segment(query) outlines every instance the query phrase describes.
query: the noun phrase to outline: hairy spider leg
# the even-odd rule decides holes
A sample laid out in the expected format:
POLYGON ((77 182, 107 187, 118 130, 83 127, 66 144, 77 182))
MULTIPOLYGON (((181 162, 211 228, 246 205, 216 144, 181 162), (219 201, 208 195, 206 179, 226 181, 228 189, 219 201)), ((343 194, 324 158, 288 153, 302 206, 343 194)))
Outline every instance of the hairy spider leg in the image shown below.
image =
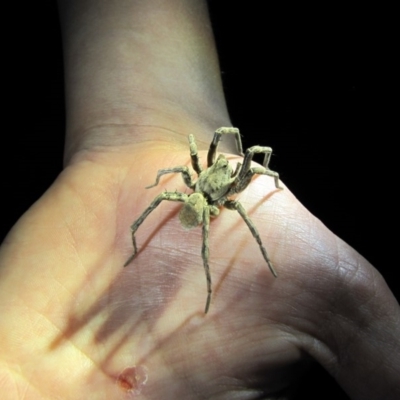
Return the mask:
POLYGON ((207 286, 207 294, 208 292, 207 299, 205 309, 205 314, 207 314, 210 305, 212 289, 212 285, 209 264, 208 262, 209 258, 209 237, 210 215, 210 207, 205 205, 203 212, 202 241, 203 239, 201 253, 203 261, 203 264, 206 276, 207 286))
POLYGON ((131 226, 132 240, 134 251, 132 255, 128 259, 123 266, 125 267, 134 259, 137 253, 137 248, 135 236, 136 231, 139 227, 153 210, 156 209, 159 204, 164 200, 179 202, 187 202, 189 196, 183 193, 175 192, 163 192, 162 194, 158 195, 146 209, 139 217, 131 226))
POLYGON ((198 156, 197 145, 195 141, 194 135, 190 134, 189 137, 190 154, 191 158, 191 163, 193 168, 198 175, 202 172, 202 168, 200 164, 199 158, 198 156))
POLYGON ((274 177, 275 183, 276 188, 283 189, 279 184, 279 175, 277 172, 270 170, 268 166, 272 150, 270 147, 257 146, 253 146, 246 150, 244 158, 242 167, 236 179, 235 185, 235 189, 233 193, 238 193, 246 188, 254 174, 259 174, 268 175, 274 177), (260 153, 265 153, 263 165, 264 168, 259 167, 255 167, 251 168, 251 162, 255 154, 259 154, 260 153), (242 188, 239 190, 238 188, 242 188))
POLYGON ((234 171, 232 175, 231 174, 231 178, 232 178, 236 177, 239 172, 240 172, 242 165, 241 163, 237 163, 234 171))
POLYGON ((252 221, 247 214, 245 209, 238 201, 232 200, 227 200, 223 206, 232 210, 236 210, 240 215, 248 227, 259 246, 262 254, 264 258, 267 263, 270 270, 274 277, 277 277, 277 274, 270 260, 267 252, 265 248, 262 243, 259 233, 256 227, 252 221))
POLYGON ((157 186, 159 182, 161 176, 162 176, 169 173, 181 173, 182 175, 183 180, 188 187, 192 189, 193 189, 195 184, 192 180, 192 178, 188 167, 186 166, 180 166, 166 169, 162 169, 157 172, 157 175, 156 180, 154 184, 146 187, 146 189, 148 189, 157 186))
POLYGON ((218 145, 221 139, 222 135, 227 134, 231 134, 235 135, 236 144, 237 148, 239 154, 243 156, 243 149, 239 129, 231 127, 221 127, 215 131, 214 136, 209 149, 207 159, 207 163, 208 167, 214 164, 216 156, 218 145))
MULTIPOLYGON (((245 176, 241 179, 237 179, 237 181, 235 185, 231 188, 227 195, 228 196, 244 191, 250 183, 254 175, 271 175, 270 172, 274 172, 268 170, 263 167, 251 167, 247 172, 245 176)), ((277 188, 281 190, 284 188, 278 186, 277 188)), ((278 178, 276 179, 279 179, 279 175, 278 178)))

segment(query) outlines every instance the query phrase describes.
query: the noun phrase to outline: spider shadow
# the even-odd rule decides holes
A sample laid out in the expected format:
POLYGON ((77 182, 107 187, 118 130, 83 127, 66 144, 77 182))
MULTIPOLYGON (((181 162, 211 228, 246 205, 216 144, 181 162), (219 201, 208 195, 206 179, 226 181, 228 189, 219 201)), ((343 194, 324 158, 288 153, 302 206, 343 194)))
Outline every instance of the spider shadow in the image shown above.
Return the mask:
MULTIPOLYGON (((164 302, 160 299, 153 301, 153 293, 148 291, 147 298, 143 299, 143 293, 137 293, 130 297, 126 294, 131 291, 131 282, 140 279, 141 271, 133 269, 131 271, 121 268, 121 272, 86 309, 82 311, 79 297, 76 303, 72 304, 66 325, 49 345, 49 350, 57 350, 65 343, 79 341, 79 335, 81 331, 92 332, 89 349, 107 349, 99 359, 91 359, 96 366, 93 375, 99 370, 114 383, 121 371, 115 368, 116 360, 121 359, 121 354, 125 354, 133 338, 141 340, 146 337, 153 337, 157 324, 169 307, 169 302, 164 302), (139 312, 132 312, 135 310, 142 310, 139 312), (96 321, 102 321, 98 325, 96 321), (145 335, 143 328, 145 324, 145 335)), ((156 354, 165 346, 173 347, 172 343, 184 334, 191 334, 202 326, 202 321, 206 322, 207 318, 202 311, 195 311, 188 316, 166 335, 159 340, 151 343, 146 351, 142 351, 140 357, 131 352, 130 357, 134 365, 145 365, 148 359, 156 354), (193 318, 198 319, 196 324, 192 325, 193 318)), ((179 290, 179 285, 175 284, 179 278, 179 273, 171 277, 171 282, 163 282, 163 286, 168 289, 167 295, 162 296, 169 298, 174 296, 173 292, 179 290)), ((88 276, 88 280, 96 279, 97 274, 95 272, 88 276)), ((87 287, 82 286, 76 293, 87 292, 87 287)), ((142 286, 151 285, 152 279, 148 279, 142 286)))

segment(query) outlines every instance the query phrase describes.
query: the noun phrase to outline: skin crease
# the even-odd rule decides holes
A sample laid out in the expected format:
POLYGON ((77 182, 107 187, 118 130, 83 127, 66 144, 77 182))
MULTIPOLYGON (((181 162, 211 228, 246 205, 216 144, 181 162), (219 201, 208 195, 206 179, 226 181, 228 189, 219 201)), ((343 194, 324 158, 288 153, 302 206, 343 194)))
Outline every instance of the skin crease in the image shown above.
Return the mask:
MULTIPOLYGON (((210 263, 214 293, 208 316, 203 313, 206 289, 200 254, 201 228, 184 231, 178 219, 179 205, 163 203, 137 231, 139 254, 128 268, 121 268, 132 250, 129 225, 165 187, 185 191, 180 175, 166 176, 158 187, 143 190, 154 181, 157 169, 189 164, 188 133, 195 135, 202 161, 216 127, 230 126, 220 80, 218 63, 205 4, 200 0, 140 1, 59 1, 65 50, 67 100, 67 129, 65 170, 36 204, 19 220, 0 247, 0 392, 10 399, 110 399, 127 398, 117 379, 126 367, 135 367, 148 378, 144 385, 139 383, 141 398, 228 399, 285 398, 313 360, 323 365, 352 399, 396 399, 400 397, 399 366, 400 308, 380 274, 361 256, 333 234, 298 202, 287 187, 277 192, 271 177, 257 177, 238 198, 257 225, 262 239, 279 273, 274 280, 245 224, 235 212, 223 210, 210 226, 210 263)), ((229 156, 233 164, 242 158, 229 156)), ((234 153, 234 148, 220 148, 234 153)))

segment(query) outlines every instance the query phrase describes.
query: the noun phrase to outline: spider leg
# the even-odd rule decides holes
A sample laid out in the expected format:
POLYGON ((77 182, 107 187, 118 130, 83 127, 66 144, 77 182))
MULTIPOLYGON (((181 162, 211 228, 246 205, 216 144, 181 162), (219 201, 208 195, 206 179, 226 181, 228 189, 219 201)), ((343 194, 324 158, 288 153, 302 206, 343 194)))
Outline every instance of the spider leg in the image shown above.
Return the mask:
POLYGON ((193 168, 199 176, 202 171, 202 168, 200 164, 197 149, 197 145, 194 137, 191 133, 189 136, 190 153, 191 159, 191 163, 193 168))
POLYGON ((205 206, 203 212, 203 220, 202 235, 203 239, 202 248, 201 255, 202 253, 203 264, 206 276, 207 286, 207 294, 208 292, 207 299, 205 309, 205 315, 208 312, 210 304, 212 291, 212 287, 210 271, 208 262, 209 258, 209 236, 210 214, 210 210, 209 206, 205 206))
POLYGON ((274 177, 275 183, 276 188, 283 189, 279 184, 279 175, 277 172, 270 170, 268 166, 272 152, 272 149, 269 147, 257 146, 253 146, 246 150, 244 158, 242 167, 237 177, 235 187, 240 188, 233 192, 238 193, 246 188, 254 174, 259 174, 268 175, 274 177), (251 162, 254 155, 259 153, 263 153, 265 154, 263 163, 263 167, 255 167, 251 168, 251 162))
POLYGON ((183 179, 185 183, 189 188, 193 189, 195 184, 192 180, 192 178, 189 170, 187 166, 180 166, 172 168, 164 169, 159 170, 157 174, 156 180, 154 184, 146 187, 146 189, 148 189, 157 186, 159 182, 161 176, 162 176, 169 173, 181 173, 183 179))
POLYGON ((232 175, 231 177, 233 178, 237 176, 238 172, 239 173, 242 166, 242 164, 241 163, 237 163, 236 166, 235 170, 232 175))
MULTIPOLYGON (((242 179, 238 178, 236 182, 232 187, 226 196, 230 196, 233 194, 242 192, 248 186, 251 181, 252 177, 257 174, 260 175, 267 175, 275 177, 275 185, 279 184, 279 174, 273 171, 268 170, 263 167, 251 167, 242 179)), ((277 188, 282 190, 283 188, 277 185, 277 188)))
POLYGON ((214 136, 209 149, 207 159, 207 163, 208 167, 214 164, 216 156, 217 148, 223 134, 234 134, 235 136, 236 144, 239 155, 243 155, 243 149, 239 129, 232 127, 221 127, 215 131, 214 136))
POLYGON ((224 205, 228 209, 239 211, 238 212, 248 227, 259 246, 262 254, 264 258, 267 263, 270 270, 274 277, 277 277, 277 274, 270 260, 266 250, 261 241, 258 230, 252 221, 248 216, 243 206, 237 201, 231 200, 227 200, 224 205))
POLYGON ((137 248, 135 236, 136 231, 139 227, 153 210, 156 209, 159 204, 164 200, 180 202, 186 202, 189 196, 183 193, 175 192, 164 192, 156 197, 152 202, 146 209, 139 217, 131 226, 132 240, 134 250, 133 253, 124 264, 124 268, 134 259, 137 253, 137 248))

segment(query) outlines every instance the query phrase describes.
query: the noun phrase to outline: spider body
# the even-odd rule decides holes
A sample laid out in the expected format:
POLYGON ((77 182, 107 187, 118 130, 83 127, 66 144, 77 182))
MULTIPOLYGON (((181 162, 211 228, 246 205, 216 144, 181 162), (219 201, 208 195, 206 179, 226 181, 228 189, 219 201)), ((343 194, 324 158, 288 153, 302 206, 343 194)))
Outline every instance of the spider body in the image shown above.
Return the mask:
POLYGON ((216 202, 216 204, 223 204, 223 199, 229 191, 235 179, 233 176, 233 170, 225 156, 221 153, 215 163, 205 170, 200 173, 199 178, 195 186, 195 191, 201 193, 211 202, 216 202))
POLYGON ((212 290, 210 273, 208 261, 209 257, 209 233, 210 217, 215 217, 219 215, 219 207, 223 206, 229 209, 238 211, 259 245, 262 254, 272 273, 276 277, 276 272, 261 241, 257 228, 248 216, 243 206, 237 201, 229 199, 228 197, 244 190, 249 184, 252 177, 256 174, 268 175, 274 177, 276 187, 282 189, 279 185, 279 174, 267 168, 272 151, 271 147, 253 146, 245 151, 243 164, 238 163, 234 171, 225 156, 221 154, 216 158, 218 144, 223 134, 231 134, 235 135, 238 152, 243 156, 242 144, 238 128, 223 127, 216 130, 208 152, 207 167, 204 171, 199 162, 197 147, 193 135, 189 135, 190 154, 192 166, 198 175, 197 181, 193 181, 188 167, 184 166, 159 170, 156 178, 156 182, 148 188, 158 185, 161 176, 170 173, 181 173, 185 184, 195 192, 189 195, 178 192, 164 192, 157 196, 147 208, 131 226, 132 240, 134 251, 132 255, 124 264, 125 267, 134 259, 137 253, 135 234, 138 228, 152 211, 164 200, 182 202, 183 206, 178 217, 182 225, 187 230, 202 224, 203 243, 201 252, 207 281, 207 299, 205 309, 206 314, 209 309, 212 290), (255 153, 264 153, 263 167, 251 167, 251 162, 255 153))

